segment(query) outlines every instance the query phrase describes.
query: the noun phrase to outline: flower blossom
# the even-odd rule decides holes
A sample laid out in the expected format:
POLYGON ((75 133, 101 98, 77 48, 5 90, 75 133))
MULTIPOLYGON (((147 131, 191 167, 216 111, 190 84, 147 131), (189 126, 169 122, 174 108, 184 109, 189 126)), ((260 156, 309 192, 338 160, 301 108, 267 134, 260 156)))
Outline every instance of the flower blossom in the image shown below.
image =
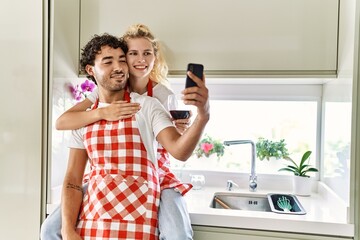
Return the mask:
POLYGON ((215 139, 211 138, 209 135, 205 134, 204 138, 199 141, 196 148, 193 153, 195 155, 199 158, 204 157, 208 158, 213 155, 216 155, 218 160, 224 155, 225 150, 225 146, 222 141, 215 139))
POLYGON ((69 89, 74 99, 79 102, 80 101, 87 97, 87 93, 89 93, 93 91, 96 86, 93 82, 86 79, 80 86, 78 84, 74 86, 75 85, 70 84, 69 89))
POLYGON ((95 87, 95 86, 94 82, 90 81, 87 79, 80 85, 83 92, 92 92, 95 87))
POLYGON ((209 143, 202 143, 201 145, 201 149, 203 150, 205 154, 208 154, 213 148, 214 147, 213 144, 209 143))
POLYGON ((69 88, 71 93, 73 97, 76 101, 80 101, 82 98, 82 94, 78 89, 78 85, 75 86, 75 87, 72 85, 70 85, 69 88))

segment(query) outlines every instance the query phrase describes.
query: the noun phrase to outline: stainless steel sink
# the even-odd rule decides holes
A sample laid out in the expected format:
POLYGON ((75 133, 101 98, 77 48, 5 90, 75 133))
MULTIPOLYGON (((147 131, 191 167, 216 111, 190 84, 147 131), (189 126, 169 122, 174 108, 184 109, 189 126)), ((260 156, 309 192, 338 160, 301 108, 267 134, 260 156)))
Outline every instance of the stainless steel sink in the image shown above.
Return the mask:
POLYGON ((220 192, 214 193, 214 195, 210 205, 211 208, 222 209, 244 210, 251 211, 256 211, 271 212, 271 208, 268 200, 267 195, 248 193, 220 192))

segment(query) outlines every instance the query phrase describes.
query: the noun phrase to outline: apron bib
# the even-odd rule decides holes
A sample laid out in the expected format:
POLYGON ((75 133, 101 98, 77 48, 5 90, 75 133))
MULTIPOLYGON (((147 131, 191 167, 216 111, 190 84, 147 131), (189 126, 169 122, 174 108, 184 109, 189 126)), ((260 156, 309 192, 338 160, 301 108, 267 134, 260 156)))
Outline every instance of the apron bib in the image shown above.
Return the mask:
MULTIPOLYGON (((181 183, 179 179, 176 176, 176 175, 171 172, 170 167, 170 160, 168 152, 159 144, 158 147, 157 151, 158 171, 159 181, 161 189, 161 190, 171 188, 173 188, 178 192, 183 195, 189 191, 192 187, 192 185, 188 183, 181 183)), ((153 97, 153 82, 154 81, 150 80, 147 85, 147 96, 153 97)), ((87 182, 89 177, 88 173, 86 173, 84 177, 83 182, 85 183, 87 182)))
MULTIPOLYGON (((102 120, 86 127, 84 133, 84 141, 90 161, 89 184, 87 192, 84 197, 82 206, 79 218, 78 231, 84 239, 158 239, 157 224, 157 212, 159 204, 160 190, 158 179, 155 167, 147 157, 147 153, 141 138, 137 123, 134 117, 118 121, 108 121, 102 120)), ((131 100, 127 91, 125 95, 125 100, 131 100)))

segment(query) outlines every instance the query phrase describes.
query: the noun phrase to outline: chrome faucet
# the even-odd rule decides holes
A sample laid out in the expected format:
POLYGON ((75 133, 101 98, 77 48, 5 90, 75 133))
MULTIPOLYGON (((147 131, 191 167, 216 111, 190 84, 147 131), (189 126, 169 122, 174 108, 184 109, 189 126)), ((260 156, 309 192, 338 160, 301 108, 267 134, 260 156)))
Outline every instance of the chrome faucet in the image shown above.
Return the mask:
POLYGON ((228 191, 232 191, 233 187, 234 186, 239 187, 239 185, 238 185, 234 182, 232 180, 228 180, 227 183, 226 190, 228 191))
POLYGON ((256 155, 255 144, 253 141, 249 140, 235 140, 231 141, 224 141, 224 145, 228 146, 238 144, 251 144, 252 150, 251 169, 251 170, 249 181, 249 191, 254 192, 257 190, 257 178, 255 170, 255 165, 256 155))

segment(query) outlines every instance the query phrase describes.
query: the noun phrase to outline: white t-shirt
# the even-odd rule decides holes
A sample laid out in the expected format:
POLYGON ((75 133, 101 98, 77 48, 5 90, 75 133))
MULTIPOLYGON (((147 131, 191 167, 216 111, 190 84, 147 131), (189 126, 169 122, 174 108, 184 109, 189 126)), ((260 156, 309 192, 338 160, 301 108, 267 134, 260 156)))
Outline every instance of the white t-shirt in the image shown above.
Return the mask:
MULTIPOLYGON (((165 86, 165 85, 159 83, 153 87, 153 97, 157 98, 164 107, 167 111, 168 110, 168 106, 167 104, 169 95, 174 94, 172 90, 165 86)), ((98 88, 96 88, 91 94, 86 97, 92 102, 95 103, 95 102, 99 95, 98 90, 98 88)), ((147 92, 141 95, 143 95, 147 96, 147 92)))
MULTIPOLYGON (((147 151, 148 157, 153 162, 156 167, 158 167, 156 158, 157 148, 158 144, 156 140, 156 137, 160 131, 168 127, 174 127, 169 114, 156 98, 140 95, 134 92, 130 94, 131 102, 136 102, 141 105, 141 109, 135 114, 136 120, 139 126, 139 130, 145 147, 147 151)), ((85 149, 83 141, 83 136, 84 128, 80 128, 80 129, 72 131, 72 137, 70 139, 69 148, 76 148, 85 149)), ((103 103, 99 103, 99 107, 103 107, 109 104, 103 103)))

